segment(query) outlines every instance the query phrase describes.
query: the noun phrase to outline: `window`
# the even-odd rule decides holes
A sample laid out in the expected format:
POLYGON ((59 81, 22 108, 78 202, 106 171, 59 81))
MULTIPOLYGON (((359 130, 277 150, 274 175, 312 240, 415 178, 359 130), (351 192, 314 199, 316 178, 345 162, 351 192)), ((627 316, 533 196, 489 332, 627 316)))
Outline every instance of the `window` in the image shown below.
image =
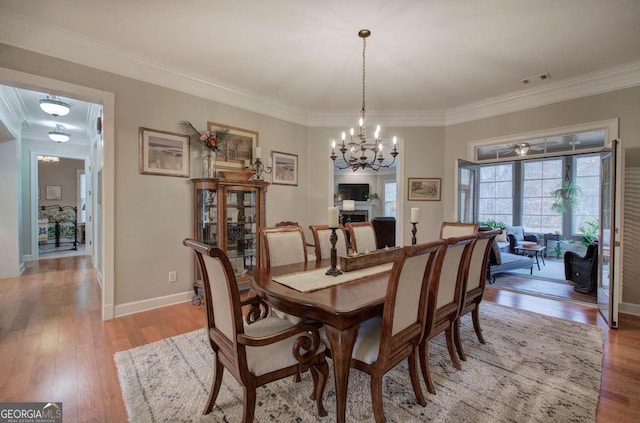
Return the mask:
POLYGON ((479 208, 478 221, 481 222, 491 219, 502 222, 507 225, 513 224, 513 163, 483 166, 479 168, 479 189, 478 204, 479 208))
POLYGON ((384 187, 385 193, 384 198, 385 216, 397 217, 396 215, 397 211, 396 207, 397 201, 397 182, 385 182, 384 187))
POLYGON ((553 160, 530 161, 523 162, 523 180, 522 199, 523 203, 522 214, 522 224, 526 232, 549 233, 562 232, 562 216, 557 212, 552 210, 551 206, 554 201, 551 193, 562 185, 563 169, 563 159, 551 159, 553 160))
POLYGON ((572 235, 578 235, 581 233, 579 229, 585 222, 599 219, 600 205, 600 189, 601 185, 600 176, 600 159, 597 154, 592 156, 580 156, 574 158, 574 167, 575 183, 579 189, 577 197, 577 203, 572 210, 572 235))

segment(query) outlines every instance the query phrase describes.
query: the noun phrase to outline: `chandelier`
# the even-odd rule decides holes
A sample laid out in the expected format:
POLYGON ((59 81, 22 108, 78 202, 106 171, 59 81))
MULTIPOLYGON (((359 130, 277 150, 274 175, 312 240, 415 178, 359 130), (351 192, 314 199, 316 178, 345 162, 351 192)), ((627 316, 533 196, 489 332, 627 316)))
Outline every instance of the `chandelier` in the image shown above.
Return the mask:
POLYGON ((60 100, 57 96, 53 95, 39 101, 40 107, 43 111, 47 113, 56 117, 63 116, 67 115, 70 111, 71 104, 60 100))
POLYGON ((56 142, 61 143, 68 142, 70 138, 70 134, 66 131, 64 126, 59 124, 57 124, 54 130, 49 131, 48 135, 50 139, 56 142))
POLYGON ((358 32, 358 36, 363 39, 362 62, 362 102, 361 117, 359 120, 359 131, 354 141, 354 129, 350 128, 350 135, 348 143, 346 133, 342 132, 342 142, 339 148, 342 160, 337 162, 336 145, 335 139, 332 142, 332 153, 330 157, 333 161, 335 167, 341 170, 351 168, 354 172, 360 169, 364 169, 368 168, 377 171, 382 168, 387 168, 392 166, 395 162, 396 156, 399 154, 396 147, 397 137, 393 136, 393 148, 390 154, 393 159, 385 162, 385 158, 383 154, 383 145, 380 136, 380 125, 377 125, 372 143, 367 141, 365 123, 366 104, 365 101, 365 62, 366 38, 370 36, 371 32, 367 29, 363 29, 358 32))

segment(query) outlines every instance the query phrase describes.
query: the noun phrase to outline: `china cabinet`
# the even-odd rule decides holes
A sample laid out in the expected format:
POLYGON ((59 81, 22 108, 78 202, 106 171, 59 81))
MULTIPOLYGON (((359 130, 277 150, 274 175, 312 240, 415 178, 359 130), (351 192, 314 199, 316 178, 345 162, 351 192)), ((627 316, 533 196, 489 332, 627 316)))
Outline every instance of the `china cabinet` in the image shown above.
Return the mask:
MULTIPOLYGON (((231 262, 239 284, 244 285, 248 283, 251 272, 258 267, 259 245, 257 234, 260 227, 264 225, 265 219, 265 194, 269 184, 263 181, 245 181, 226 179, 192 179, 194 197, 194 239, 207 244, 218 247, 225 251, 231 262)), ((202 286, 202 278, 197 264, 195 270, 195 286, 202 286)))

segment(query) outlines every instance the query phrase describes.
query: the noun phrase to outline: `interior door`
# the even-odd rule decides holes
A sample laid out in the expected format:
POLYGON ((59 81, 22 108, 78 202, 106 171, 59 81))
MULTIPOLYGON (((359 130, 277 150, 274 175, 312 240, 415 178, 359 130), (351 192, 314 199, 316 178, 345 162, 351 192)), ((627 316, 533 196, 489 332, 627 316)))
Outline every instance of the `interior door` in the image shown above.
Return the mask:
POLYGON ((457 221, 465 223, 471 223, 476 222, 476 207, 475 203, 477 200, 476 192, 477 180, 476 176, 477 172, 477 164, 460 159, 458 159, 458 184, 457 207, 457 221))
POLYGON ((622 252, 620 240, 622 194, 622 166, 621 149, 619 140, 614 140, 601 152, 601 173, 602 177, 599 244, 597 300, 599 310, 610 328, 617 328, 618 320, 618 308, 620 300, 621 266, 622 252))

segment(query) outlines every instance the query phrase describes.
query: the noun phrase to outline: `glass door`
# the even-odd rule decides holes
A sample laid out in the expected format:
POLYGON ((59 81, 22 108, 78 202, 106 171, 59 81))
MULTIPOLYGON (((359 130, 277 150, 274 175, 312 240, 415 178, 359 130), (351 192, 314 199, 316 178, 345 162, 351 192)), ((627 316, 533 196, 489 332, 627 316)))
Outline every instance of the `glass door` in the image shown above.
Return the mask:
POLYGON ((226 237, 226 246, 227 254, 237 276, 244 275, 257 267, 257 238, 258 218, 257 208, 259 199, 258 196, 258 189, 229 187, 226 193, 227 197, 226 208, 227 230, 226 237))
POLYGON ((598 307, 603 317, 611 328, 617 328, 618 320, 618 306, 620 301, 619 284, 621 280, 620 270, 621 266, 622 251, 619 239, 619 229, 621 225, 621 205, 622 169, 621 150, 619 140, 613 140, 609 146, 601 152, 601 201, 598 258, 598 282, 597 293, 598 307))
POLYGON ((458 200, 457 209, 458 221, 464 223, 471 223, 476 222, 475 204, 476 198, 476 177, 477 165, 473 163, 460 159, 458 159, 458 200))

